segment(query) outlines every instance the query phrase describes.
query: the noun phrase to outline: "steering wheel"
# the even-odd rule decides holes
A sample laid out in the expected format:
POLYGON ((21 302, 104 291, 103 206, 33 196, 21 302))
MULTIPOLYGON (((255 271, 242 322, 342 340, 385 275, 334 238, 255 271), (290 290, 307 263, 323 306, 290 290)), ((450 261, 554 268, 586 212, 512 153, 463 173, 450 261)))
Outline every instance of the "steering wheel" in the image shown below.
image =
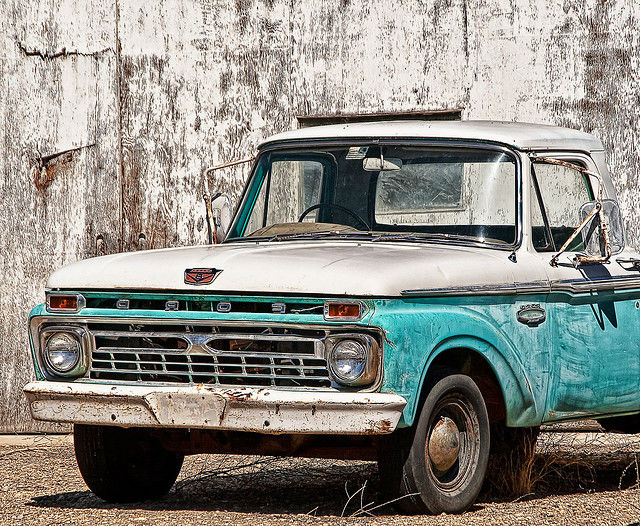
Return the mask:
POLYGON ((337 209, 346 213, 358 221, 365 226, 367 230, 371 230, 370 225, 361 217, 355 212, 343 206, 331 203, 319 203, 309 207, 303 211, 298 220, 298 222, 302 222, 305 217, 313 210, 320 209, 326 207, 333 208, 337 209))

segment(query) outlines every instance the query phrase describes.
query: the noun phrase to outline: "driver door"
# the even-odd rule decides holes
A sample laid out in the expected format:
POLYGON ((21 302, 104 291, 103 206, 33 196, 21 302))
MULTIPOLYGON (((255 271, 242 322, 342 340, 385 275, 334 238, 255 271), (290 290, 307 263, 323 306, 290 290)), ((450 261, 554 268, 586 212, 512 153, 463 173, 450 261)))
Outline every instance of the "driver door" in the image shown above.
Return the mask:
MULTIPOLYGON (((574 169, 535 162, 533 168, 532 234, 534 247, 545 264, 551 288, 548 307, 548 318, 552 326, 550 347, 551 369, 546 417, 551 420, 639 410, 640 348, 638 338, 640 327, 639 292, 615 291, 615 279, 630 273, 613 260, 607 264, 583 264, 575 267, 573 260, 584 249, 580 234, 559 258, 557 266, 552 267, 549 263, 553 254, 557 252, 580 223, 579 211, 584 202, 593 201, 599 182, 574 169)), ((592 160, 584 155, 563 159, 593 171, 597 170, 592 160)))

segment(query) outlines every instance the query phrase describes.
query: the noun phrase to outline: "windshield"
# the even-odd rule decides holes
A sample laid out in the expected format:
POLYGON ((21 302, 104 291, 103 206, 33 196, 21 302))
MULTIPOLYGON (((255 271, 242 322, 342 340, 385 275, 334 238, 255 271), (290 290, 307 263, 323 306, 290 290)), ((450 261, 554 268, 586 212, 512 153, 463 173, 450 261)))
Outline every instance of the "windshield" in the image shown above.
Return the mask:
POLYGON ((427 239, 460 239, 483 243, 510 245, 516 242, 516 156, 501 150, 476 148, 360 145, 347 145, 333 147, 276 151, 263 153, 260 157, 228 239, 281 238, 310 235, 318 238, 324 235, 365 236, 380 239, 401 237, 427 239))

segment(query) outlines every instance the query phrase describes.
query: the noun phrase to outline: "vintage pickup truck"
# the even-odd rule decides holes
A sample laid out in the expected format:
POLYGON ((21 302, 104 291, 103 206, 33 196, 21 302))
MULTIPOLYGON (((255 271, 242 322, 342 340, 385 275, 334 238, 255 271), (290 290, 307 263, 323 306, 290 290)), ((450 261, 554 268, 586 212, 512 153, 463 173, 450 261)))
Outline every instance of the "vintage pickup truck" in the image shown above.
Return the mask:
POLYGON ((110 255, 71 264, 49 277, 45 303, 34 308, 29 317, 29 336, 37 380, 24 387, 34 419, 74 424, 75 451, 80 470, 90 489, 108 501, 132 501, 162 496, 173 486, 185 455, 205 452, 378 459, 384 491, 406 512, 461 512, 473 503, 485 478, 494 428, 527 429, 562 420, 598 418, 605 427, 623 431, 640 431, 640 255, 626 247, 620 213, 601 142, 587 133, 550 126, 482 121, 442 122, 401 121, 323 126, 281 133, 261 143, 246 188, 225 235, 218 224, 219 244, 110 255))

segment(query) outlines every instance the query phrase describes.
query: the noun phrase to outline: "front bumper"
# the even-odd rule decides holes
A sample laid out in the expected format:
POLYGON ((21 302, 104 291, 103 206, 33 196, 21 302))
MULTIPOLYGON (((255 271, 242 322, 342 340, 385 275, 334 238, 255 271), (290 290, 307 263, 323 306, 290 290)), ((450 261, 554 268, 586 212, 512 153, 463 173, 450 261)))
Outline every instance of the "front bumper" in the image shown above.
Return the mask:
POLYGON ((261 388, 223 388, 200 384, 187 386, 119 385, 67 382, 37 381, 28 384, 24 389, 33 419, 46 421, 135 427, 195 428, 246 431, 273 434, 289 433, 374 435, 391 433, 396 427, 407 401, 399 395, 380 393, 354 393, 311 391, 286 391, 261 388))

